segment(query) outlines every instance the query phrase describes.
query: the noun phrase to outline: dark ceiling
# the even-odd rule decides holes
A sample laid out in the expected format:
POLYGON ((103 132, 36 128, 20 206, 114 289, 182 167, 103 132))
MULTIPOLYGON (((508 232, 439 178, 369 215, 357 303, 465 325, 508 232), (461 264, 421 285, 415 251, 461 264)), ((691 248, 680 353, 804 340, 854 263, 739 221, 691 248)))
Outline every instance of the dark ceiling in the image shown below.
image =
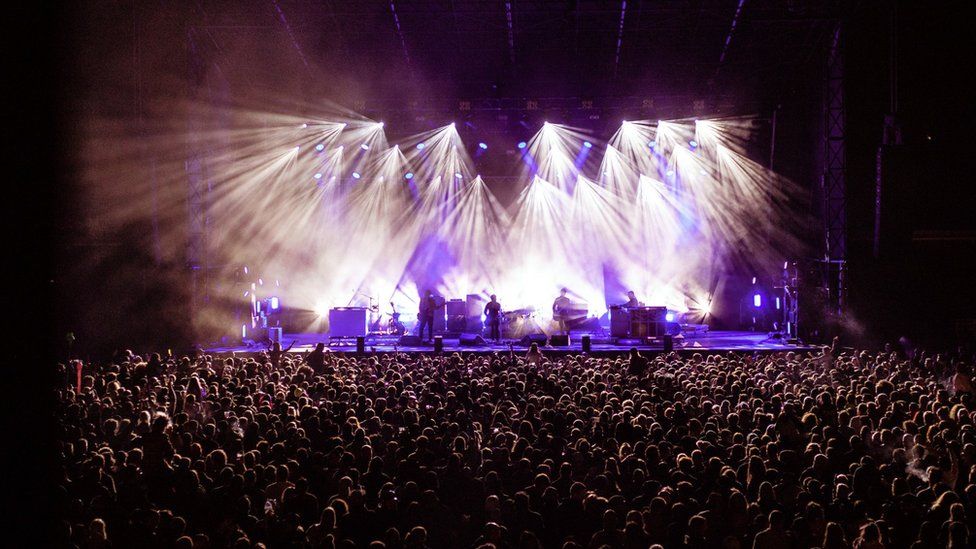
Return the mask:
POLYGON ((544 0, 269 0, 195 3, 182 16, 199 55, 207 56, 227 81, 279 85, 283 76, 303 80, 305 89, 373 103, 494 98, 611 97, 699 97, 768 102, 809 81, 810 71, 821 68, 826 40, 847 3, 836 0, 664 0, 562 1, 544 0))

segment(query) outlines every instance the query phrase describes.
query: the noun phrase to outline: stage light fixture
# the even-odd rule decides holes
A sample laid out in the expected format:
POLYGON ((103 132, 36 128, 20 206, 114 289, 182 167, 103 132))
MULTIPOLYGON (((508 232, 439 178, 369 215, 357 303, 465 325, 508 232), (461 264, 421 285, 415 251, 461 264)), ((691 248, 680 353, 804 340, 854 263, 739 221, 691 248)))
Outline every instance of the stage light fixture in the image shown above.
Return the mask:
POLYGON ((302 129, 306 129, 308 125, 306 124, 308 123, 304 123, 300 126, 302 129))
POLYGON ((526 142, 522 141, 518 143, 517 146, 520 149, 525 149, 527 145, 526 142))
POLYGON ((588 141, 584 141, 582 145, 586 148, 590 148, 592 147, 592 143, 588 141))
POLYGON ((358 179, 362 176, 357 172, 353 172, 352 175, 353 178, 358 179))
POLYGON ((752 283, 754 286, 757 282, 757 277, 753 276, 755 277, 752 277, 752 283))
POLYGON ((763 307, 762 306, 762 298, 761 294, 757 293, 753 295, 753 303, 754 307, 759 308, 763 307))
POLYGON ((416 145, 416 149, 419 150, 423 150, 425 147, 426 146, 424 142, 421 142, 416 145))
POLYGON ((317 173, 312 176, 316 179, 321 179, 322 175, 321 173, 317 173))
POLYGON ((775 305, 777 310, 780 310, 781 308, 781 301, 780 297, 776 297, 775 300, 775 305))
POLYGON ((324 149, 324 145, 323 144, 319 144, 315 147, 317 151, 321 151, 324 149))
POLYGON ((381 121, 377 124, 379 128, 383 128, 385 124, 383 124, 385 123, 381 121))
POLYGON ((675 313, 668 311, 670 312, 667 312, 665 317, 667 322, 674 322, 675 317, 675 313))
POLYGON ((414 176, 415 175, 411 172, 407 172, 404 177, 407 180, 411 180, 414 176))
POLYGON ((293 150, 295 151, 299 151, 300 150, 300 146, 298 145, 296 145, 293 150))
POLYGON ((665 174, 669 177, 674 177, 675 175, 675 171, 673 170, 668 170, 665 174))
POLYGON ((480 149, 485 150, 489 147, 488 146, 486 143, 482 142, 481 141, 478 145, 480 149))
POLYGON ((462 174, 458 172, 459 173, 455 173, 455 177, 458 179, 462 179, 463 177, 463 175, 462 174))
POLYGON ((363 150, 369 150, 370 148, 368 144, 364 143, 363 143, 360 148, 363 150))
POLYGON ((689 143, 689 147, 693 150, 697 148, 698 146, 698 142, 694 140, 690 140, 689 143))
POLYGON ((278 297, 271 297, 270 302, 270 306, 271 310, 278 310, 280 305, 280 302, 278 297))

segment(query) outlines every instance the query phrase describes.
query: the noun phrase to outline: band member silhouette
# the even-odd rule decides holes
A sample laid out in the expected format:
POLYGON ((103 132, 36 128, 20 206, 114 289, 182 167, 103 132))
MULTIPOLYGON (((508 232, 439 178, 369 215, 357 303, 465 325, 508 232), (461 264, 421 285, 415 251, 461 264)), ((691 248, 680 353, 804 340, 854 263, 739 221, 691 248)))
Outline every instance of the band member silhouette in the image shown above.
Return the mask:
POLYGON ((435 313, 437 306, 437 301, 430 290, 425 290, 425 295, 420 304, 420 330, 418 335, 422 341, 426 341, 423 336, 425 326, 428 327, 429 338, 433 340, 433 324, 435 313))
POLYGON ((567 297, 568 291, 567 287, 560 290, 560 296, 555 299, 553 303, 553 318, 558 324, 560 332, 568 333, 568 325, 567 321, 571 313, 572 301, 567 297))
POLYGON ((490 329, 489 339, 496 341, 496 342, 500 340, 500 320, 501 306, 497 299, 497 295, 493 294, 490 297, 490 301, 485 305, 484 312, 486 319, 486 323, 490 329))

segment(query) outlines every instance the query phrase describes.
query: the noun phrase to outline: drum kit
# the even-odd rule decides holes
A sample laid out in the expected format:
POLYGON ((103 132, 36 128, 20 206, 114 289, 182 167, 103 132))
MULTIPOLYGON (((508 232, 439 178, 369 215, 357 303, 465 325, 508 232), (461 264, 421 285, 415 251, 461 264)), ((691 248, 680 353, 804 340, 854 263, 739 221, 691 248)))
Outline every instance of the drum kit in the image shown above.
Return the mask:
POLYGON ((370 316, 370 333, 374 335, 393 335, 400 336, 406 334, 406 329, 404 324, 400 320, 401 313, 397 311, 394 303, 390 302, 391 311, 385 320, 386 314, 380 313, 378 304, 371 304, 368 308, 370 316))
MULTIPOLYGON (((527 333, 535 333, 541 331, 536 321, 536 313, 535 309, 529 308, 525 308, 508 311, 501 311, 499 318, 499 331, 503 339, 516 339, 521 337, 527 333)), ((490 335, 490 327, 486 322, 484 328, 484 335, 490 335)))

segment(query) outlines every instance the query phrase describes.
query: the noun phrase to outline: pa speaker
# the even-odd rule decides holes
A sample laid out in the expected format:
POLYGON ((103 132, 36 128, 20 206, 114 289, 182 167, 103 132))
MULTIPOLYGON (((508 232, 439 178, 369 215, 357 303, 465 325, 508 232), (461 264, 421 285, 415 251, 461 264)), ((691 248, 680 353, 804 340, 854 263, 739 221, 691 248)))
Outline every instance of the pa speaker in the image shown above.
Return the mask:
POLYGON ((570 336, 567 334, 553 334, 549 339, 549 343, 553 346, 566 347, 570 346, 570 336))
POLYGON ((486 342, 482 336, 476 334, 464 333, 460 335, 459 342, 460 346, 479 346, 486 345, 486 342))
POLYGON ((419 346, 423 343, 420 337, 416 335, 404 335, 399 338, 398 345, 403 346, 419 346))
POLYGON ((527 347, 531 345, 531 343, 536 343, 541 346, 546 344, 548 340, 547 334, 540 334, 529 334, 523 337, 520 341, 520 346, 524 346, 527 347))

